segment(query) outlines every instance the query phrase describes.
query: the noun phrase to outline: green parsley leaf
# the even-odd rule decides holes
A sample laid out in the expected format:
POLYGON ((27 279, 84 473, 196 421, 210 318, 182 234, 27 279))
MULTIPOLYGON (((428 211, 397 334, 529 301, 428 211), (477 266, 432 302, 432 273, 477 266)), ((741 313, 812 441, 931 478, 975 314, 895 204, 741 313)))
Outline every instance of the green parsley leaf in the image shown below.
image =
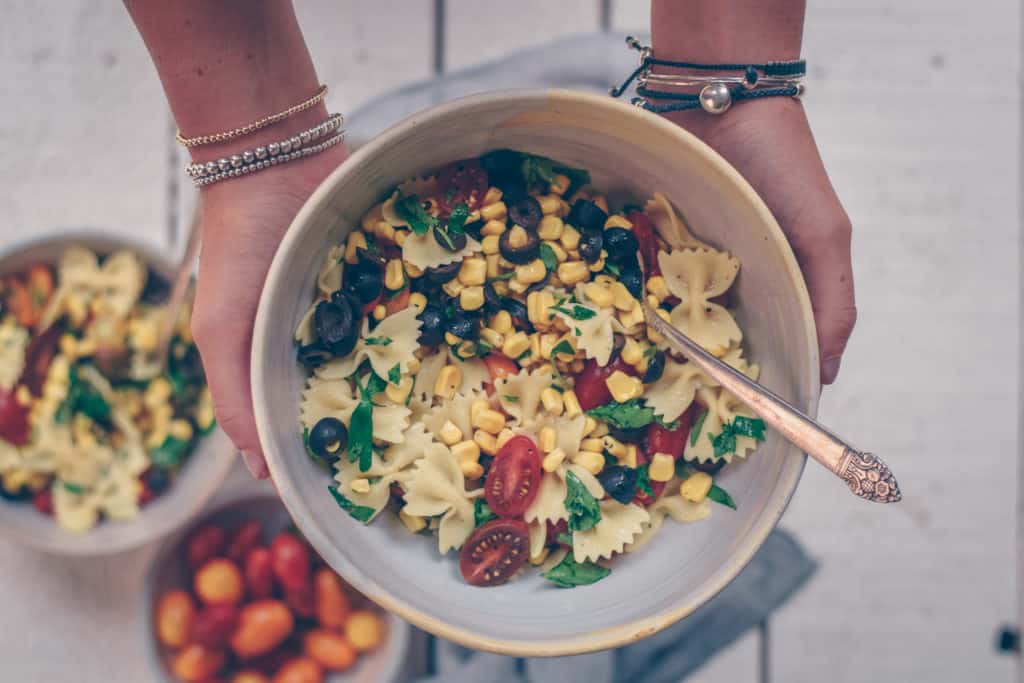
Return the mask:
POLYGON ((482 358, 488 354, 493 350, 493 346, 487 342, 483 340, 477 340, 476 345, 475 352, 477 356, 482 358))
POLYGON ((519 402, 520 398, 519 396, 506 394, 502 397, 505 401, 513 403, 519 402))
POLYGON ((517 361, 517 362, 525 358, 530 355, 531 355, 532 351, 528 349, 514 359, 517 361))
POLYGON ((554 251, 550 245, 546 243, 542 243, 539 248, 539 256, 548 271, 551 272, 557 270, 558 264, 558 260, 554 251))
POLYGON ((432 228, 437 226, 439 222, 436 218, 430 215, 423 206, 419 198, 415 194, 400 198, 394 205, 395 209, 399 216, 410 224, 411 229, 417 234, 425 234, 432 228))
POLYGON ((179 466, 183 461, 189 449, 190 442, 176 439, 174 437, 168 436, 157 449, 153 450, 150 454, 151 460, 154 465, 163 469, 173 468, 179 466))
POLYGON ((516 275, 514 270, 487 279, 487 283, 492 283, 498 281, 502 281, 511 279, 516 275))
POLYGON ((713 501, 721 504, 736 510, 737 506, 731 496, 722 488, 716 485, 712 485, 711 489, 708 492, 707 497, 713 501))
POLYGON ((71 493, 76 495, 80 495, 85 492, 85 488, 79 485, 74 484, 66 481, 61 481, 63 488, 71 493))
POLYGON ((656 497, 650 483, 649 469, 649 465, 642 465, 637 468, 637 479, 636 484, 637 488, 647 496, 652 498, 656 497))
POLYGON ((401 371, 400 364, 396 363, 388 372, 388 380, 390 384, 396 385, 400 384, 401 380, 401 371))
POLYGON ((621 275, 621 271, 620 267, 616 264, 611 262, 610 260, 606 260, 605 266, 602 270, 602 274, 608 274, 612 276, 617 278, 621 275))
POLYGON ((721 433, 717 435, 708 434, 714 449, 714 454, 716 458, 735 451, 737 444, 737 436, 749 437, 759 441, 765 441, 765 425, 763 420, 738 416, 733 422, 724 424, 721 433))
POLYGON ((574 188, 590 183, 590 175, 586 170, 565 166, 545 156, 524 154, 521 168, 525 182, 529 186, 542 184, 546 185, 554 182, 559 173, 566 175, 570 180, 570 187, 564 195, 570 197, 574 188))
POLYGON ((560 354, 575 355, 575 350, 569 342, 563 339, 553 347, 551 355, 553 356, 560 354))
POLYGON ((736 435, 725 425, 721 433, 717 435, 708 434, 714 450, 714 457, 718 458, 728 453, 735 451, 736 447, 736 435))
POLYGON ((457 250, 451 235, 447 229, 437 225, 434 229, 434 234, 440 239, 443 244, 441 245, 447 250, 453 252, 457 250))
POLYGON ((343 495, 336 486, 330 486, 327 488, 339 506, 346 511, 354 518, 364 524, 365 524, 372 518, 376 511, 370 507, 357 505, 343 495))
POLYGON ((360 472, 368 471, 372 463, 372 442, 373 428, 372 419, 373 405, 371 401, 363 399, 355 408, 350 418, 348 452, 350 462, 358 462, 360 472))
POLYGON ((603 420, 619 429, 635 429, 644 427, 655 421, 654 410, 643 404, 641 399, 632 399, 624 403, 613 402, 588 410, 587 414, 597 419, 603 420))
POLYGON ((568 471, 566 479, 567 493, 565 500, 565 507, 569 514, 568 527, 571 531, 586 531, 592 529, 601 519, 601 512, 598 502, 576 475, 572 471, 568 471))
POLYGON ((392 338, 385 336, 373 336, 365 339, 364 343, 368 346, 388 346, 393 342, 392 338))
POLYGON ((375 373, 371 372, 365 388, 361 392, 363 400, 369 401, 374 396, 378 394, 385 389, 387 385, 387 381, 380 377, 375 373))
POLYGON ((452 235, 463 235, 465 231, 464 227, 470 212, 468 205, 464 203, 460 203, 452 208, 447 225, 447 232, 452 235))
POLYGON ((735 434, 753 438, 758 441, 765 441, 765 424, 763 420, 756 418, 750 418, 743 416, 736 416, 732 423, 732 429, 735 434))
POLYGON ((587 320, 597 316, 595 311, 582 305, 576 304, 571 304, 572 308, 568 309, 561 305, 565 302, 560 302, 559 304, 551 307, 551 309, 567 316, 575 320, 587 320))
POLYGON ((401 293, 408 288, 409 284, 408 282, 408 278, 406 278, 401 287, 395 290, 388 290, 386 294, 389 299, 393 299, 401 293))
POLYGON ((489 506, 485 500, 481 498, 476 498, 474 505, 474 514, 475 526, 478 527, 493 519, 497 519, 497 515, 489 508, 489 506))
POLYGON ((704 409, 697 417, 692 426, 689 438, 691 446, 695 446, 702 428, 705 420, 708 414, 708 410, 704 409))
POLYGON ((568 552, 561 562, 542 574, 542 576, 561 588, 572 588, 577 586, 590 585, 608 576, 612 570, 589 561, 579 563, 575 561, 573 553, 568 552))

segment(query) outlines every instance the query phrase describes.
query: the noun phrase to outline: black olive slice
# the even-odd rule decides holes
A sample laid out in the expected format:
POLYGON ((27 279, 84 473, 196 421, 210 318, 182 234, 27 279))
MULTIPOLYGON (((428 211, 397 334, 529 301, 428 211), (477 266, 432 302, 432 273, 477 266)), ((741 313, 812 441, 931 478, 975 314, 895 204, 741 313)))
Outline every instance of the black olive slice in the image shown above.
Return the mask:
POLYGON ((308 369, 312 369, 317 367, 330 359, 332 355, 325 345, 320 342, 316 342, 312 344, 302 346, 298 349, 297 356, 299 362, 308 369))
POLYGON ((687 464, 698 470, 712 475, 716 474, 727 464, 724 458, 719 457, 705 463, 694 461, 687 464))
POLYGON ((595 263, 600 259, 603 246, 603 236, 601 231, 586 231, 581 235, 578 250, 582 258, 588 263, 595 263))
POLYGON ((590 231, 603 230, 608 214, 593 202, 583 199, 579 199, 572 206, 569 214, 566 220, 569 224, 581 231, 590 231))
POLYGON ((450 252, 456 252, 464 249, 467 243, 467 237, 464 232, 452 233, 445 227, 435 227, 432 232, 435 240, 441 247, 450 252))
POLYGON ((340 356, 346 355, 354 348, 358 335, 359 315, 355 312, 358 310, 349 297, 342 295, 319 303, 314 311, 314 322, 319 340, 334 354, 340 356))
POLYGON ((538 257, 541 240, 538 235, 534 232, 526 230, 528 242, 523 246, 519 247, 512 247, 510 241, 511 228, 503 232, 499 239, 499 251, 502 257, 514 264, 525 264, 534 260, 538 257))
POLYGON ((618 279, 635 298, 642 301, 644 285, 642 272, 636 258, 621 265, 618 279))
POLYGON ((619 227, 613 227, 603 231, 604 248, 608 254, 608 258, 615 264, 626 262, 636 255, 639 251, 639 245, 636 236, 629 230, 619 227))
POLYGON ((461 262, 456 261, 454 262, 428 269, 424 273, 423 278, 428 282, 435 285, 442 285, 450 281, 456 277, 461 267, 461 262))
POLYGON ((464 311, 457 311, 448 318, 445 327, 447 331, 465 341, 474 341, 480 337, 480 322, 479 318, 464 311))
POLYGON ((631 503, 635 495, 637 480, 637 470, 617 465, 606 467, 598 476, 598 480, 607 493, 614 499, 623 504, 631 503))
POLYGON ((507 311, 510 315, 516 328, 521 330, 532 331, 532 325, 529 320, 527 306, 516 299, 509 297, 504 297, 501 301, 501 306, 503 310, 507 311))
POLYGON ((324 417, 317 422, 308 434, 308 443, 310 451, 315 455, 329 464, 335 462, 348 445, 348 431, 344 423, 333 417, 324 417))
POLYGON ((485 301, 484 308, 487 314, 490 315, 501 309, 501 298, 497 293, 491 283, 486 283, 484 286, 484 295, 485 301))
POLYGON ((666 355, 664 351, 658 350, 648 364, 648 367, 642 379, 643 383, 648 384, 655 382, 662 377, 665 367, 666 359, 666 355))
POLYGON ((551 275, 551 271, 546 271, 544 276, 542 280, 532 284, 527 287, 524 294, 528 294, 533 292, 542 290, 547 284, 550 279, 551 275))
POLYGON ((444 315, 443 311, 440 307, 433 304, 427 304, 417 317, 421 322, 419 342, 424 345, 431 346, 435 346, 443 342, 444 330, 444 315))
POLYGON ((511 203, 505 201, 508 208, 508 215, 512 222, 520 226, 529 231, 536 230, 543 217, 543 212, 538 200, 531 196, 525 196, 511 203))

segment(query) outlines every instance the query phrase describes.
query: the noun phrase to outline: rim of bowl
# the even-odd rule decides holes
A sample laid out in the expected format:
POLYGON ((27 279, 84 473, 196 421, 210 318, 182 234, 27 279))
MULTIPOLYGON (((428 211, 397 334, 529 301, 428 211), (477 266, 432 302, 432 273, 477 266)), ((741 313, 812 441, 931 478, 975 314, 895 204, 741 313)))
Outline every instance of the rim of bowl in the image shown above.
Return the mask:
MULTIPOLYGON (((26 546, 56 555, 94 557, 113 555, 140 547, 164 537, 190 522, 193 518, 217 492, 228 475, 235 459, 230 442, 218 426, 211 434, 201 438, 193 454, 200 449, 208 451, 205 457, 218 459, 217 465, 201 487, 196 487, 197 496, 190 506, 175 505, 171 513, 146 520, 149 527, 146 533, 132 534, 130 526, 140 522, 144 515, 152 514, 152 509, 141 508, 139 513, 134 519, 121 521, 101 520, 100 524, 117 524, 130 533, 121 540, 109 541, 100 547, 90 541, 91 531, 78 535, 68 532, 55 539, 36 536, 14 525, 0 523, 0 536, 26 546)), ((174 266, 152 245, 135 238, 116 235, 92 227, 73 227, 65 229, 57 229, 53 235, 18 241, 0 249, 0 262, 15 258, 29 250, 56 244, 82 244, 92 249, 101 250, 127 248, 141 255, 147 264, 155 266, 164 275, 174 272, 174 266)), ((174 496, 177 487, 173 487, 165 496, 174 496)))
MULTIPOLYGON (((290 518, 290 514, 279 498, 269 493, 254 493, 250 491, 231 494, 216 505, 196 516, 187 528, 180 529, 172 536, 166 537, 149 559, 144 576, 141 618, 145 629, 146 655, 153 673, 157 680, 176 680, 169 673, 163 662, 164 649, 158 641, 155 632, 156 580, 158 575, 168 564, 176 561, 176 553, 185 542, 190 532, 199 525, 212 521, 230 510, 240 506, 255 503, 271 502, 277 504, 283 517, 290 518)), ((393 683, 404 665, 409 646, 411 626, 392 612, 384 612, 383 616, 387 623, 388 633, 385 647, 377 649, 360 657, 381 658, 384 662, 374 683, 393 683)), ((331 683, 336 679, 343 681, 348 672, 328 672, 324 683, 331 683)))
MULTIPOLYGON (((325 204, 330 202, 336 185, 396 138, 415 128, 424 127, 459 110, 486 103, 559 102, 581 103, 615 117, 630 117, 697 153, 715 172, 722 174, 754 208, 772 239, 782 252, 788 276, 802 312, 804 341, 812 351, 805 360, 809 381, 802 388, 810 396, 806 409, 816 414, 820 392, 817 337, 811 305, 805 281, 789 242, 763 200, 734 167, 703 141, 679 126, 659 116, 605 96, 562 89, 515 89, 494 91, 451 100, 405 118, 356 151, 320 184, 292 221, 274 257, 263 290, 255 324, 252 351, 252 387, 258 432, 262 443, 270 442, 271 421, 263 402, 255 399, 267 390, 259 360, 263 357, 272 322, 268 317, 267 292, 275 289, 283 276, 285 254, 302 247, 300 236, 304 224, 325 204)), ((783 465, 774 496, 747 536, 748 542, 724 564, 696 598, 679 603, 660 614, 589 633, 552 640, 505 640, 484 636, 467 629, 454 626, 395 597, 371 577, 356 572, 315 524, 310 524, 301 493, 284 474, 275 454, 266 453, 267 466, 288 511, 313 547, 330 549, 329 553, 320 552, 348 581, 364 595, 410 622, 438 636, 478 650, 523 657, 567 656, 618 647, 651 636, 689 615, 724 589, 746 566, 774 528, 791 500, 804 468, 806 457, 802 452, 783 465)))

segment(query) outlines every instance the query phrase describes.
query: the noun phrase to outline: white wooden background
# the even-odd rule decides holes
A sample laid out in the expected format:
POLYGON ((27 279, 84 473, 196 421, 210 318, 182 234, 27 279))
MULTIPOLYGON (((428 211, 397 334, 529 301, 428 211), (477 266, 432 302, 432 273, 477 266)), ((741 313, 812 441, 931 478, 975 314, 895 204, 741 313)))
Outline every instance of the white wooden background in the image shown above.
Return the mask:
MULTIPOLYGON (((895 508, 872 507, 843 494, 828 475, 811 466, 783 522, 822 564, 818 576, 760 632, 747 637, 690 679, 698 681, 1011 681, 1016 662, 993 652, 993 634, 1000 623, 1016 620, 1014 532, 1018 451, 1019 291, 1019 7, 1008 0, 810 0, 804 52, 811 65, 808 109, 828 168, 855 224, 855 266, 860 317, 838 384, 822 398, 822 419, 886 457, 905 487, 905 501, 895 508)), ((168 140, 169 118, 154 70, 120 3, 109 0, 0 0, 0 247, 68 226, 97 225, 174 249, 180 225, 179 168, 168 140)), ((60 562, 0 543, 0 678, 7 680, 145 681, 145 668, 132 653, 146 625, 138 623, 134 596, 148 550, 101 562, 60 562)), ((424 0, 300 0, 299 15, 335 108, 344 111, 433 72, 433 4, 424 0)), ((444 57, 447 68, 456 69, 568 34, 599 29, 603 11, 598 0, 527 1, 448 0, 444 57)), ((607 2, 613 30, 644 29, 649 11, 645 0, 607 2)))

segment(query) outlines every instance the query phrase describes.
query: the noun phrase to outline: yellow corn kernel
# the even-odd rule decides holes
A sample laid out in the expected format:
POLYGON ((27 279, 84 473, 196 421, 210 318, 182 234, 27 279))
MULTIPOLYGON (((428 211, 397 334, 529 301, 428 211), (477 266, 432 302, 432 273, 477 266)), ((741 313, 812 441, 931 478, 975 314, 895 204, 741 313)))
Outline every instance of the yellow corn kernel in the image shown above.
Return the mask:
POLYGON ((529 336, 530 342, 530 350, 532 358, 535 359, 542 358, 540 339, 540 334, 535 332, 529 336))
POLYGON ((482 307, 484 303, 484 292, 482 286, 470 286, 462 290, 459 297, 460 307, 466 311, 475 311, 482 307))
POLYGON ((367 249, 367 244, 366 237, 364 233, 360 231, 353 231, 349 236, 346 245, 344 259, 347 264, 354 264, 358 263, 357 248, 367 249))
POLYGON ((565 452, 561 448, 556 448, 543 458, 542 463, 542 469, 546 472, 551 473, 556 471, 566 458, 565 452))
POLYGON ((186 442, 192 439, 193 433, 193 429, 189 421, 182 419, 173 419, 168 426, 168 434, 177 440, 186 442))
POLYGON ((501 430, 496 438, 496 444, 498 449, 502 448, 509 440, 515 436, 514 432, 510 428, 506 428, 501 430))
POLYGON ((618 458, 619 464, 626 467, 636 468, 638 464, 638 447, 634 444, 626 444, 626 450, 624 455, 618 458))
POLYGON ((503 218, 500 220, 491 220, 485 223, 485 224, 481 229, 481 234, 484 236, 499 236, 507 229, 503 218))
POLYGON ((582 414, 582 410, 575 392, 566 390, 563 394, 563 402, 565 409, 565 416, 569 418, 573 418, 582 414))
POLYGON ((460 464, 460 468, 465 478, 470 481, 479 479, 483 476, 484 472, 482 465, 478 462, 462 461, 460 464))
POLYGON ((401 259, 393 259, 387 262, 385 269, 384 285, 388 289, 393 291, 401 289, 405 283, 405 276, 403 264, 401 259))
POLYGON ((385 393, 388 399, 399 405, 404 405, 413 387, 414 379, 410 375, 402 378, 398 385, 388 383, 385 389, 385 393))
POLYGON ((580 238, 580 233, 572 225, 565 225, 561 237, 562 246, 568 251, 572 251, 578 249, 580 238))
POLYGON ((654 295, 660 302, 667 298, 670 294, 664 277, 660 275, 656 275, 651 277, 647 280, 646 285, 648 292, 654 295))
POLYGON ((410 532, 414 534, 419 532, 425 528, 426 524, 425 520, 421 517, 408 514, 403 510, 399 510, 399 517, 403 524, 408 530, 410 532))
POLYGON ((660 304, 659 300, 656 296, 652 294, 648 294, 646 297, 646 301, 648 305, 655 309, 657 309, 660 304))
POLYGON ((549 426, 545 426, 539 430, 538 439, 540 449, 546 453, 552 452, 557 446, 557 433, 553 427, 549 426))
POLYGON ((530 348, 530 340, 524 331, 519 331, 506 336, 505 342, 502 347, 502 353, 512 359, 516 359, 530 348))
POLYGON ((561 218, 553 215, 543 217, 538 226, 538 236, 544 240, 558 240, 561 236, 564 229, 564 223, 561 218))
POLYGON ((479 447, 482 453, 489 455, 493 455, 498 451, 496 436, 483 430, 479 429, 474 432, 473 439, 479 447))
POLYGON ((608 307, 614 305, 614 298, 611 290, 607 287, 602 285, 597 282, 590 282, 584 286, 584 293, 587 299, 599 307, 608 307))
POLYGON ((434 394, 440 398, 448 400, 452 400, 462 381, 462 374, 460 368, 454 365, 446 365, 440 372, 435 382, 434 389, 434 394))
POLYGON ((404 243, 408 237, 408 231, 404 230, 396 230, 394 237, 394 243, 400 247, 404 245, 404 243))
POLYGON ((452 453, 459 462, 478 462, 480 454, 480 447, 474 440, 463 440, 450 447, 452 453))
POLYGON ((544 545, 536 555, 529 555, 529 563, 533 566, 538 566, 544 563, 547 558, 549 554, 549 548, 544 545))
POLYGON ((594 429, 590 432, 589 436, 596 438, 606 436, 609 432, 609 427, 607 423, 597 419, 597 423, 594 429))
POLYGON ((560 197, 559 206, 559 210, 557 214, 559 217, 563 218, 567 217, 570 211, 570 205, 565 199, 560 197))
MULTIPOLYGON (((497 278, 501 273, 500 258, 498 254, 489 254, 485 256, 486 268, 486 278, 497 278)), ((504 281, 498 281, 493 283, 494 288, 497 291, 499 285, 508 287, 504 281)))
POLYGON ((713 483, 713 479, 711 475, 705 472, 697 471, 692 474, 680 484, 680 495, 685 499, 695 503, 702 502, 707 495, 713 483))
POLYGON ((484 196, 481 203, 485 206, 501 201, 503 194, 502 190, 496 187, 489 187, 484 196))
POLYGON ((471 403, 470 412, 471 423, 475 420, 477 416, 481 411, 490 409, 490 404, 488 400, 482 398, 480 399, 476 399, 471 403))
POLYGON ((439 431, 438 435, 442 443, 450 447, 461 441, 463 438, 463 434, 459 427, 450 420, 446 420, 439 431))
POLYGON ((493 348, 500 348, 504 342, 504 335, 489 327, 486 327, 481 330, 480 335, 481 339, 491 346, 493 348))
POLYGON ((446 343, 453 346, 461 343, 461 339, 452 333, 450 332, 445 332, 444 337, 446 343))
POLYGON ((609 216, 604 225, 604 229, 608 229, 614 227, 619 227, 631 230, 633 226, 632 223, 621 214, 614 214, 609 216))
POLYGON ((625 286, 620 282, 615 282, 611 287, 611 292, 613 296, 615 306, 618 310, 627 312, 632 310, 637 304, 636 300, 625 286))
POLYGON ((528 318, 530 322, 539 327, 545 327, 549 324, 551 319, 550 308, 554 303, 554 298, 550 292, 530 292, 527 297, 527 306, 528 318))
POLYGON ((374 225, 379 221, 382 220, 382 204, 376 204, 361 217, 361 226, 364 231, 369 232, 374 225))
POLYGON ((607 257, 607 252, 602 249, 599 259, 594 262, 589 264, 588 267, 589 271, 593 273, 600 273, 604 269, 607 257))
POLYGON ((411 277, 416 278, 420 277, 425 273, 422 269, 415 265, 411 263, 405 263, 405 269, 407 274, 411 277))
POLYGON ((541 402, 547 412, 554 416, 559 416, 563 413, 564 407, 562 394, 551 387, 547 387, 541 393, 541 402))
POLYGON ((368 493, 370 489, 369 481, 365 478, 355 478, 350 484, 350 488, 353 492, 360 493, 368 493))
POLYGON ((384 319, 387 315, 387 310, 385 304, 378 304, 373 311, 373 316, 375 320, 379 321, 384 319))
POLYGON ((15 398, 20 405, 25 406, 31 405, 32 399, 31 393, 27 386, 23 385, 19 385, 15 392, 15 398))
POLYGON ((607 451, 617 458, 620 458, 626 455, 626 445, 609 435, 606 435, 601 438, 603 445, 603 449, 607 451))
POLYGON ((458 358, 467 359, 475 357, 477 348, 476 342, 467 340, 460 343, 455 350, 455 353, 458 358))
POLYGON ((654 344, 661 344, 664 340, 664 336, 651 327, 649 325, 646 329, 646 334, 648 341, 654 344))
POLYGON ((632 399, 637 398, 642 394, 642 383, 638 378, 630 376, 619 370, 615 370, 610 376, 606 378, 605 383, 611 393, 613 398, 616 402, 623 403, 632 399))
POLYGON ((603 450, 604 444, 602 438, 598 437, 589 437, 582 440, 580 444, 580 449, 600 452, 603 450))
POLYGON ((557 269, 557 274, 562 283, 567 286, 571 286, 584 281, 589 277, 588 265, 582 261, 568 261, 559 265, 557 269))
POLYGON ((517 279, 514 278, 510 280, 497 282, 494 284, 504 284, 507 286, 508 290, 517 294, 524 294, 528 288, 529 284, 521 282, 517 279))
POLYGON ((544 242, 550 247, 555 256, 558 263, 562 263, 568 259, 568 254, 558 241, 548 240, 544 242))
POLYGON ((561 198, 557 195, 544 195, 537 198, 542 210, 542 212, 545 216, 557 214, 560 210, 561 206, 561 198))
POLYGON ((602 195, 596 195, 590 200, 600 208, 606 213, 610 213, 606 197, 602 195))
POLYGON ((499 201, 488 205, 483 206, 480 210, 480 215, 482 219, 488 222, 493 221, 504 221, 507 216, 507 207, 503 201, 499 201))
POLYGON ((527 285, 542 281, 548 272, 542 260, 538 258, 526 264, 516 267, 516 274, 515 279, 520 282, 527 285))
POLYGON ((481 244, 484 254, 489 255, 494 255, 499 253, 499 245, 500 237, 497 235, 487 235, 483 237, 481 244))
POLYGON ((564 174, 556 174, 555 178, 549 185, 549 191, 554 194, 561 196, 567 191, 571 184, 570 178, 564 174))
POLYGON ((652 481, 661 482, 667 482, 671 480, 675 473, 675 460, 671 455, 664 453, 655 453, 651 460, 649 468, 649 476, 652 481))
POLYGON ((669 312, 662 309, 657 309, 656 314, 665 321, 671 323, 671 317, 669 312))
POLYGON ((442 286, 445 292, 451 297, 457 297, 465 287, 458 278, 454 278, 446 283, 442 286))
POLYGON ((487 267, 486 260, 478 257, 464 259, 460 267, 457 278, 463 285, 472 286, 483 285, 486 280, 486 275, 487 267))
POLYGON ((587 415, 585 419, 583 432, 585 436, 589 435, 596 430, 598 425, 598 421, 591 416, 587 415))
POLYGON ((394 242, 396 231, 394 227, 389 223, 382 220, 375 225, 374 231, 377 236, 389 242, 394 242))
POLYGON ((158 377, 150 382, 145 391, 143 398, 144 405, 148 408, 154 408, 161 404, 165 403, 172 393, 172 388, 168 380, 163 377, 158 377))
POLYGON ((583 450, 577 453, 574 462, 588 470, 592 474, 597 475, 602 471, 605 464, 604 456, 599 452, 583 450))
POLYGON ((409 305, 418 309, 422 311, 425 307, 427 303, 427 300, 424 294, 417 292, 410 295, 409 301, 409 305))
POLYGON ((408 361, 407 367, 407 371, 410 375, 414 375, 418 373, 421 367, 421 363, 419 359, 414 357, 408 361))
POLYGON ((471 421, 473 426, 491 434, 498 434, 506 425, 504 416, 501 412, 489 408, 478 411, 471 421))
POLYGON ((519 249, 526 246, 530 242, 530 237, 525 229, 518 225, 514 225, 509 232, 509 245, 514 249, 519 249))
POLYGON ((619 311, 618 318, 621 324, 627 329, 645 322, 643 307, 633 305, 635 306, 628 311, 619 311))
POLYGON ((621 353, 622 360, 630 365, 635 366, 639 364, 643 359, 643 347, 637 342, 631 338, 626 337, 621 353))

